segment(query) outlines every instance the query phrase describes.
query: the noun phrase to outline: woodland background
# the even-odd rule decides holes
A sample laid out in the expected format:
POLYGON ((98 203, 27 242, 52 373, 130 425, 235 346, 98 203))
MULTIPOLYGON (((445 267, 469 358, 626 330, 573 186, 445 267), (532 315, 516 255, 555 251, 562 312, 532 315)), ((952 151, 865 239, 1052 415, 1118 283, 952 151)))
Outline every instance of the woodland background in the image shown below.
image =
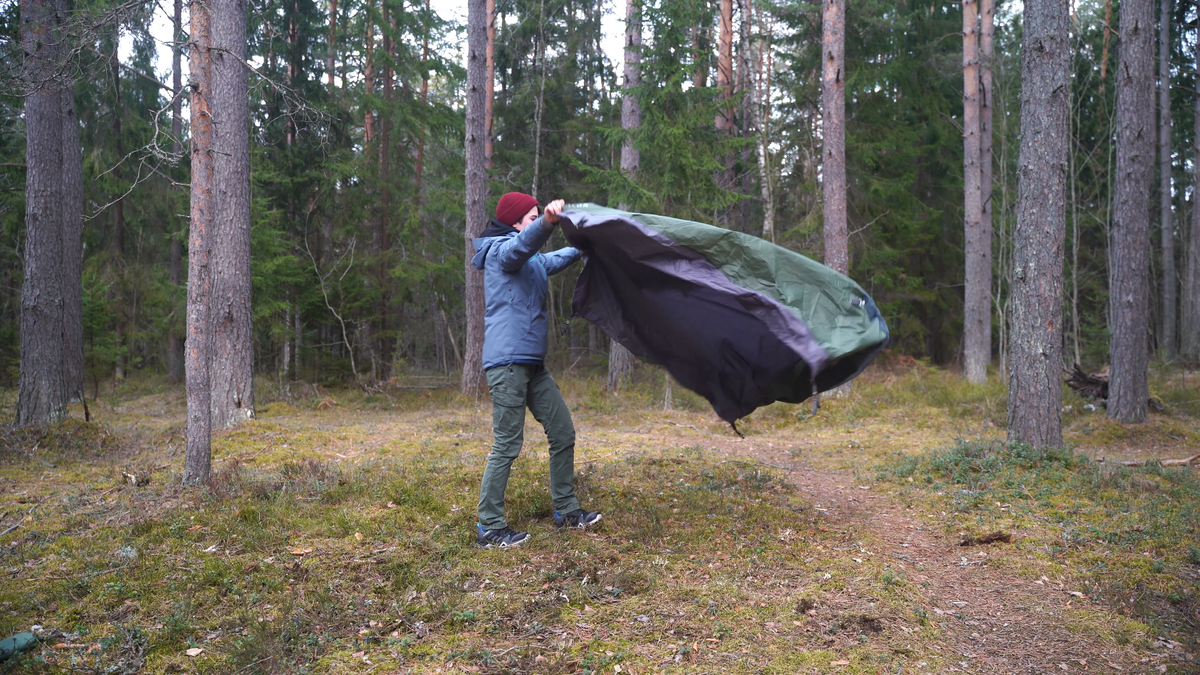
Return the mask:
MULTIPOLYGON (((254 363, 258 371, 285 381, 387 381, 400 371, 456 377, 463 360, 464 26, 439 16, 427 3, 386 0, 262 0, 249 3, 254 363)), ((622 79, 602 46, 602 12, 625 9, 571 0, 503 0, 496 6, 493 132, 488 207, 505 191, 614 205, 708 222, 765 236, 819 260, 823 258, 821 5, 810 2, 739 2, 734 13, 731 84, 720 82, 719 6, 703 0, 659 0, 642 3, 641 84, 631 90, 641 102, 642 124, 630 135, 621 129, 622 79), (642 152, 635 180, 620 173, 620 147, 627 137, 642 152), (725 129, 713 122, 728 102, 732 85, 735 113, 725 129), (763 229, 768 205, 774 225, 763 229)), ((963 347, 963 55, 961 2, 861 2, 849 6, 845 19, 845 162, 850 274, 874 296, 894 332, 892 350, 937 364, 960 365, 963 347)), ((139 369, 182 377, 187 221, 187 161, 171 131, 172 67, 157 59, 163 40, 149 31, 154 14, 170 16, 163 3, 80 4, 72 12, 80 35, 72 61, 84 164, 83 302, 86 379, 90 393, 139 369)), ((1108 363, 1109 249, 1114 184, 1116 36, 1112 1, 1077 2, 1071 10, 1070 151, 1064 291, 1064 357, 1095 371, 1108 363)), ((1193 201, 1196 7, 1178 1, 1169 7, 1170 165, 1146 191, 1171 178, 1169 227, 1153 227, 1151 348, 1168 359, 1197 346, 1163 342, 1162 272, 1185 268, 1193 201), (1173 260, 1162 260, 1161 233, 1173 239, 1173 260)), ((996 9, 992 109, 993 363, 1006 369, 1020 105, 1021 7, 1003 2, 996 9)), ((6 51, 0 132, 0 388, 17 384, 25 207, 19 6, 11 1, 0 7, 0 39, 6 51)), ((551 360, 561 365, 604 366, 608 338, 581 320, 568 322, 575 270, 552 279, 551 360)), ((1182 282, 1175 303, 1195 306, 1195 291, 1182 282)))

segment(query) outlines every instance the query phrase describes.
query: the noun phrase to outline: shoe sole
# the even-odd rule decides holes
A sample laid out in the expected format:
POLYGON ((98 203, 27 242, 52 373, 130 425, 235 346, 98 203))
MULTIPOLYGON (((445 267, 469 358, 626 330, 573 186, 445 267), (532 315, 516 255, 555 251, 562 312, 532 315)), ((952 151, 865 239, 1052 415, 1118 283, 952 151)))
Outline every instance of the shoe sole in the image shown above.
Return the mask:
POLYGON ((495 544, 489 543, 485 544, 477 541, 477 547, 490 550, 490 549, 497 548, 501 549, 518 547, 528 541, 528 536, 527 538, 512 544, 503 544, 505 543, 495 544))
POLYGON ((565 525, 565 524, 557 526, 558 530, 567 529, 579 529, 584 530, 598 523, 603 517, 602 513, 598 513, 595 519, 589 523, 585 524, 579 524, 572 526, 565 525))

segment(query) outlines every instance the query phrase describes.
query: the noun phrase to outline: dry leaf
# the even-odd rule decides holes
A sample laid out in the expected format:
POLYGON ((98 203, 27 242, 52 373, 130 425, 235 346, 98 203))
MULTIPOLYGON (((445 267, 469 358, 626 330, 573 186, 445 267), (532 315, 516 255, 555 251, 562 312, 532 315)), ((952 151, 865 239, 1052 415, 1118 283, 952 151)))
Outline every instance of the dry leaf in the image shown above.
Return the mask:
POLYGON ((839 661, 834 661, 830 663, 830 665, 835 666, 841 666, 848 665, 851 663, 847 660, 837 660, 839 661))
POLYGON ((364 536, 361 532, 356 532, 354 535, 355 539, 360 542, 364 540, 364 536))
POLYGON ((365 655, 365 651, 358 651, 351 654, 352 658, 361 658, 365 655))
POLYGON ((1082 599, 1086 599, 1086 597, 1083 593, 1076 591, 1069 591, 1068 594, 1076 597, 1082 599))
POLYGON ((299 555, 297 556, 309 554, 313 552, 313 548, 295 548, 290 551, 295 555, 299 555))
POLYGON ((188 649, 185 653, 190 657, 195 657, 199 655, 204 651, 203 648, 197 648, 192 648, 188 649))

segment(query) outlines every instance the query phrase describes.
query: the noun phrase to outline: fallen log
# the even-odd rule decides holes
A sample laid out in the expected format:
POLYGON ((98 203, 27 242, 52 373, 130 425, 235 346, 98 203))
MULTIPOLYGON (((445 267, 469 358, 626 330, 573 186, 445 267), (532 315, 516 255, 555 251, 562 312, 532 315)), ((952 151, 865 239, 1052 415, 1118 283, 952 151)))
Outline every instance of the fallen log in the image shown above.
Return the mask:
MULTIPOLYGON (((1200 453, 1187 458, 1178 459, 1154 460, 1118 460, 1110 463, 1126 466, 1143 466, 1152 461, 1158 461, 1160 465, 1165 467, 1180 466, 1188 466, 1194 464, 1200 465, 1200 453)), ((1104 458, 1097 458, 1093 460, 1098 463, 1105 463, 1108 461, 1104 458)))

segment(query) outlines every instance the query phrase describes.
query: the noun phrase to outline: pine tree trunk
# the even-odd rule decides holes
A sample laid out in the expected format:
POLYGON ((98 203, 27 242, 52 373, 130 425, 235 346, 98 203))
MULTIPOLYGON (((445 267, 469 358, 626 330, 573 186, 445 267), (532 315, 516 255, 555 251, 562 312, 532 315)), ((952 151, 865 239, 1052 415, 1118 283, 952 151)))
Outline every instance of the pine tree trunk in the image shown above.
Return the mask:
POLYGON ((1174 234, 1172 204, 1171 133, 1170 85, 1170 32, 1171 0, 1161 0, 1159 42, 1159 113, 1160 221, 1162 284, 1162 313, 1163 321, 1161 347, 1168 360, 1173 359, 1176 353, 1176 324, 1177 288, 1174 246, 1174 234))
POLYGON ((1013 267, 1009 369, 1008 439, 1038 447, 1062 447, 1061 406, 1063 270, 1066 211, 1066 172, 1068 145, 1069 82, 1068 0, 1050 0, 1026 5, 1022 51, 1021 140, 1018 162, 1018 198, 1013 267))
POLYGON ((212 423, 218 429, 232 427, 254 416, 253 381, 253 336, 251 319, 249 105, 246 59, 246 0, 210 0, 209 13, 212 41, 209 105, 215 116, 212 135, 213 175, 217 191, 211 224, 211 336, 210 373, 212 423))
MULTIPOLYGON (((182 133, 181 58, 183 37, 182 28, 182 0, 174 0, 174 14, 173 23, 175 44, 172 49, 172 84, 174 95, 172 106, 172 152, 174 156, 180 156, 182 152, 181 133, 182 133)), ((184 340, 173 326, 168 329, 166 359, 167 375, 169 382, 181 382, 184 378, 184 340)), ((178 233, 171 236, 169 248, 169 282, 177 288, 182 280, 182 245, 178 233)))
MULTIPOLYGON (((722 104, 716 115, 714 121, 717 130, 722 137, 733 133, 735 112, 732 106, 734 94, 733 61, 733 0, 719 0, 718 63, 716 84, 722 104)), ((719 173, 717 183, 722 189, 731 190, 734 184, 732 152, 721 159, 724 169, 719 173)), ((719 221, 724 227, 729 225, 729 208, 721 208, 719 214, 719 221)))
MULTIPOLYGON (((981 206, 980 229, 980 240, 987 242, 988 313, 995 311, 997 325, 1003 328, 1004 321, 1003 310, 999 305, 993 303, 991 278, 994 261, 992 251, 993 229, 992 194, 993 182, 993 110, 992 103, 993 93, 992 66, 994 47, 994 26, 995 0, 980 0, 980 50, 979 54, 980 98, 979 114, 980 144, 980 202, 981 206)), ((990 338, 991 326, 989 321, 988 332, 988 360, 990 363, 991 347, 990 338)), ((1001 329, 1000 335, 1001 341, 1005 337, 1001 329)))
POLYGON ((1191 225, 1188 240, 1186 265, 1181 294, 1183 313, 1183 319, 1180 339, 1181 353, 1192 362, 1200 362, 1200 41, 1197 40, 1195 58, 1196 69, 1194 115, 1195 121, 1193 141, 1193 183, 1191 225))
POLYGON ((327 51, 325 62, 325 66, 327 77, 327 87, 332 95, 335 84, 335 62, 337 46, 336 38, 337 36, 337 13, 338 11, 337 0, 329 0, 329 27, 327 51))
POLYGON ((1153 107, 1154 66, 1153 62, 1154 12, 1151 0, 1125 0, 1120 4, 1118 53, 1119 63, 1116 72, 1117 103, 1116 110, 1116 179, 1110 251, 1110 296, 1111 370, 1107 413, 1109 417, 1127 423, 1139 423, 1145 421, 1148 397, 1149 317, 1149 189, 1153 175, 1153 107))
MULTIPOLYGON (((419 213, 421 204, 423 200, 423 184, 426 131, 423 123, 418 130, 417 148, 414 163, 414 208, 419 213)), ((420 94, 420 102, 423 108, 428 102, 428 94, 429 84, 427 64, 429 60, 429 29, 425 19, 422 21, 422 50, 421 55, 422 63, 421 68, 422 76, 420 94)), ((430 12, 430 0, 425 0, 425 15, 428 16, 430 12)))
POLYGON ((66 417, 69 395, 64 355, 63 268, 60 256, 64 238, 63 184, 60 179, 63 168, 63 142, 62 93, 54 81, 56 64, 61 55, 57 48, 59 39, 55 34, 55 8, 52 0, 22 0, 20 8, 21 36, 24 50, 26 153, 24 280, 22 290, 20 322, 21 363, 17 408, 17 425, 56 423, 66 417))
POLYGON ((844 0, 823 0, 822 29, 822 134, 824 145, 822 156, 822 174, 825 264, 843 274, 848 274, 848 238, 846 208, 845 135, 844 66, 844 45, 845 11, 844 0))
MULTIPOLYGON (((640 152, 633 142, 633 136, 641 124, 641 111, 638 99, 631 90, 641 85, 640 74, 640 61, 642 40, 640 0, 626 0, 626 24, 624 54, 624 91, 622 95, 622 127, 626 135, 622 145, 620 161, 621 172, 627 175, 630 180, 636 180, 640 161, 640 152)), ((635 364, 635 356, 616 341, 610 341, 607 387, 610 392, 619 392, 622 384, 632 377, 635 364)), ((623 210, 631 209, 632 205, 622 204, 618 207, 623 210)))
POLYGON ((985 383, 990 359, 991 335, 990 291, 991 273, 991 246, 990 233, 985 231, 983 220, 982 195, 982 175, 980 147, 980 117, 978 45, 979 41, 978 0, 963 0, 964 144, 964 184, 965 276, 963 353, 964 373, 967 380, 974 383, 985 383))
MULTIPOLYGON (((69 400, 82 401, 84 396, 84 364, 82 308, 82 244, 84 196, 79 118, 76 111, 74 82, 69 79, 61 86, 62 140, 63 223, 62 231, 63 301, 63 341, 66 390, 69 400)), ((66 15, 66 2, 59 0, 60 16, 66 15)))
POLYGON ((210 4, 192 5, 189 36, 192 44, 189 61, 191 134, 190 218, 188 264, 187 334, 185 356, 187 411, 187 440, 183 484, 195 484, 207 481, 211 467, 212 393, 210 387, 211 317, 212 273, 210 263, 215 225, 219 212, 215 179, 216 151, 213 111, 214 99, 214 68, 213 49, 218 43, 214 39, 210 4))
POLYGON ((1107 73, 1107 65, 1109 58, 1109 48, 1110 36, 1113 32, 1111 28, 1112 24, 1112 0, 1105 0, 1105 11, 1103 41, 1102 54, 1100 64, 1100 75, 1099 94, 1103 95, 1105 88, 1107 73))
POLYGON ((368 0, 365 9, 365 29, 363 77, 363 83, 366 96, 363 104, 364 108, 364 142, 368 147, 374 139, 374 115, 369 98, 372 96, 375 76, 373 56, 374 46, 374 25, 372 16, 374 5, 373 0, 368 0))
POLYGON ((118 57, 119 27, 114 27, 114 34, 111 48, 110 65, 113 88, 113 96, 111 120, 111 132, 114 140, 116 152, 116 163, 113 167, 112 174, 116 182, 118 191, 112 204, 113 214, 113 239, 116 259, 121 279, 118 283, 114 317, 114 332, 117 351, 113 375, 116 382, 124 381, 126 374, 126 324, 128 313, 127 301, 124 290, 126 276, 124 262, 126 225, 124 215, 122 172, 121 168, 124 158, 121 119, 123 114, 120 87, 120 73, 118 57))
MULTIPOLYGON (((485 110, 485 170, 490 170, 493 165, 493 124, 495 71, 494 64, 495 42, 495 0, 487 0, 486 6, 487 38, 486 49, 485 96, 484 100, 485 110)), ((536 191, 536 179, 534 188, 536 191)))
POLYGON ((464 395, 476 398, 482 391, 484 382, 482 364, 484 298, 482 273, 470 263, 474 253, 472 242, 487 222, 485 209, 486 189, 486 100, 487 0, 468 0, 466 113, 465 136, 465 213, 464 244, 466 333, 461 387, 464 395))
POLYGON ((384 111, 380 114, 379 131, 379 175, 380 197, 377 221, 377 242, 379 253, 378 283, 380 292, 375 333, 379 358, 379 368, 376 374, 379 380, 387 382, 391 377, 394 341, 389 324, 389 316, 391 309, 390 278, 391 220, 391 193, 392 189, 390 164, 391 148, 391 118, 393 41, 390 23, 388 1, 382 2, 383 50, 387 60, 382 70, 383 84, 384 111))

